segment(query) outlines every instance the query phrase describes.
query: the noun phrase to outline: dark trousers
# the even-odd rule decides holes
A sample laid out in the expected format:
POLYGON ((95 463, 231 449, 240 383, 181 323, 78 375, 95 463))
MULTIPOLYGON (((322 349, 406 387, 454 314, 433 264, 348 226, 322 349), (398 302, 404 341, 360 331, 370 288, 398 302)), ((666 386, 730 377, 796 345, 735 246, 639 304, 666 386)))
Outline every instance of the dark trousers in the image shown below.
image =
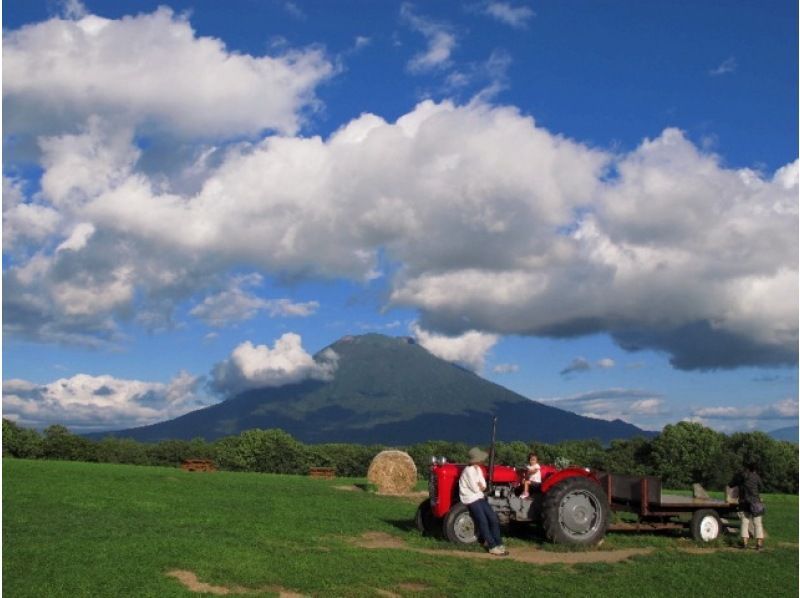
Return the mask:
POLYGON ((495 512, 494 512, 486 499, 481 499, 467 505, 471 515, 476 522, 478 526, 480 536, 486 541, 489 549, 502 544, 499 521, 495 512))

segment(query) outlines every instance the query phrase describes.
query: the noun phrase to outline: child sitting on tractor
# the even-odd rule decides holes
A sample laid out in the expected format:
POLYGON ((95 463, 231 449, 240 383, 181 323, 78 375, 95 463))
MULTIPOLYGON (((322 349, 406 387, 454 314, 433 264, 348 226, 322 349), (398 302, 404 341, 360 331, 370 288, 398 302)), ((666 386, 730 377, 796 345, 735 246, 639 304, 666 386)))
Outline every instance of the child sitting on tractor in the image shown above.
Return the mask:
POLYGON ((528 461, 527 470, 525 474, 524 489, 523 493, 519 496, 522 500, 530 497, 530 488, 537 489, 541 486, 542 479, 541 467, 538 461, 538 456, 534 453, 530 453, 528 456, 528 461))

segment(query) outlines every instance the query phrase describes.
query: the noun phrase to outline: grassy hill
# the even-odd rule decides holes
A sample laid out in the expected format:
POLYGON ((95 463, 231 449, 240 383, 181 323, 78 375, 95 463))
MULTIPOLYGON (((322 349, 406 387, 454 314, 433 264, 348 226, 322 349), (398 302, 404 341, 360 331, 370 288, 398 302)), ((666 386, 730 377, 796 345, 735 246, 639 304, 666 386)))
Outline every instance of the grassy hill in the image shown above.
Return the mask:
POLYGON ((642 430, 619 420, 613 422, 585 417, 532 401, 473 373, 436 357, 410 339, 368 334, 344 338, 329 347, 338 354, 338 367, 331 381, 309 381, 280 387, 250 390, 221 403, 166 422, 113 433, 143 441, 202 437, 208 440, 238 433, 248 428, 281 428, 299 440, 311 443, 329 442, 380 443, 390 445, 404 445, 431 440, 459 441, 469 443, 484 443, 488 440, 491 416, 499 417, 498 439, 554 443, 562 440, 595 438, 603 442, 645 434, 642 430))
POLYGON ((257 596, 298 595, 327 597, 541 595, 584 596, 709 596, 732 590, 741 595, 796 596, 797 584, 797 496, 766 495, 768 548, 764 553, 728 549, 729 537, 701 549, 684 537, 671 534, 610 534, 599 551, 607 554, 632 548, 648 550, 648 554, 617 563, 569 564, 570 554, 542 542, 526 528, 507 538, 511 553, 553 554, 560 563, 539 566, 507 559, 465 559, 482 551, 476 547, 457 548, 439 539, 420 536, 411 523, 417 501, 354 490, 352 484, 363 480, 317 480, 304 477, 220 472, 211 474, 185 473, 178 469, 5 459, 3 463, 3 589, 7 596, 22 598, 100 596, 171 597, 195 595, 167 573, 176 569, 193 573, 201 582, 220 587, 254 589, 257 596), (366 534, 393 540, 382 548, 359 545, 356 541, 366 534))

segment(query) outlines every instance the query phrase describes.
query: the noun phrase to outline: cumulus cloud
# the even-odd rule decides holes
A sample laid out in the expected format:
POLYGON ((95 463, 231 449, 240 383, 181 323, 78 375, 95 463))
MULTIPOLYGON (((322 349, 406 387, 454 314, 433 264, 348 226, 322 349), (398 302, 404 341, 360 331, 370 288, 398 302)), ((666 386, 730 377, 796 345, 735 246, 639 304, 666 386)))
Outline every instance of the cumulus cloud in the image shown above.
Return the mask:
POLYGON ((472 330, 457 336, 448 336, 436 334, 425 330, 415 323, 412 327, 412 332, 418 343, 427 350, 441 359, 462 365, 474 371, 482 371, 485 362, 486 354, 499 340, 499 336, 472 330))
POLYGON ((185 372, 181 372, 167 384, 115 378, 111 376, 93 376, 82 374, 41 385, 17 379, 3 381, 3 417, 9 417, 23 426, 42 428, 55 423, 62 424, 77 432, 88 432, 141 426, 176 417, 211 404, 217 400, 203 393, 202 378, 195 377, 185 372))
POLYGON ((21 181, 4 175, 2 192, 3 236, 2 234, 3 251, 8 253, 24 251, 27 246, 38 246, 59 229, 61 216, 57 210, 49 206, 26 200, 21 181))
POLYGON ((167 192, 135 169, 137 152, 130 137, 97 124, 81 133, 43 141, 47 165, 40 203, 60 208, 64 242, 75 233, 66 223, 91 223, 95 233, 74 238, 73 251, 39 255, 6 271, 9 286, 37 296, 45 315, 97 314, 98 321, 130 309, 135 287, 147 289, 144 297, 188 298, 219 273, 241 263, 254 264, 263 271, 368 280, 378 276, 378 253, 384 249, 401 267, 391 281, 390 304, 420 308, 422 327, 455 336, 474 328, 492 333, 564 336, 608 331, 627 350, 654 348, 671 352, 676 367, 687 368, 793 363, 797 347, 797 241, 796 226, 797 162, 768 177, 748 170, 729 170, 673 129, 618 158, 549 133, 512 108, 477 103, 464 106, 427 101, 392 124, 374 115, 362 115, 326 139, 273 138, 231 149, 193 196, 167 192), (602 173, 614 161, 619 176, 604 183, 602 173))
POLYGON ((306 317, 312 315, 319 308, 319 303, 315 301, 303 302, 294 302, 287 298, 275 299, 264 299, 249 291, 249 287, 259 286, 264 278, 257 274, 233 277, 228 289, 207 297, 199 304, 190 310, 190 314, 200 319, 210 326, 217 327, 223 327, 238 322, 253 318, 261 311, 266 311, 270 316, 290 317, 288 316, 306 317))
POLYGON ((425 272, 403 280, 393 293, 394 301, 422 308, 422 322, 432 327, 458 330, 467 318, 471 325, 496 332, 567 336, 606 331, 628 350, 659 349, 672 353, 672 365, 684 369, 794 363, 797 356, 797 161, 766 177, 749 170, 725 170, 715 156, 702 153, 677 130, 670 130, 617 161, 618 177, 600 189, 596 201, 562 237, 552 236, 554 249, 523 266, 503 269, 467 268, 425 272))
POLYGON ((296 383, 309 379, 324 381, 332 379, 338 364, 338 355, 331 349, 322 352, 316 359, 302 348, 302 338, 294 333, 287 333, 276 340, 273 349, 266 345, 253 345, 249 340, 236 347, 227 359, 217 364, 213 369, 211 385, 214 390, 224 395, 232 395, 251 388, 272 387, 296 383))
POLYGON ((494 365, 491 372, 498 374, 504 374, 515 373, 519 371, 519 367, 517 364, 505 363, 494 365))
POLYGON ((406 3, 401 6, 401 18, 415 31, 422 34, 426 39, 428 45, 425 51, 417 54, 409 61, 408 66, 409 71, 416 73, 438 69, 449 65, 451 54, 457 43, 456 37, 446 25, 416 14, 411 5, 406 3))
POLYGON ((111 115, 138 123, 156 121, 158 126, 179 135, 207 137, 253 135, 267 129, 293 134, 300 127, 302 110, 314 104, 314 88, 333 73, 333 67, 319 49, 293 50, 278 56, 252 56, 229 51, 219 39, 197 36, 186 16, 176 15, 164 6, 153 13, 114 19, 72 11, 67 18, 55 18, 7 32, 3 35, 3 90, 5 114, 14 116, 3 120, 5 132, 31 134, 68 128, 92 115, 111 115))

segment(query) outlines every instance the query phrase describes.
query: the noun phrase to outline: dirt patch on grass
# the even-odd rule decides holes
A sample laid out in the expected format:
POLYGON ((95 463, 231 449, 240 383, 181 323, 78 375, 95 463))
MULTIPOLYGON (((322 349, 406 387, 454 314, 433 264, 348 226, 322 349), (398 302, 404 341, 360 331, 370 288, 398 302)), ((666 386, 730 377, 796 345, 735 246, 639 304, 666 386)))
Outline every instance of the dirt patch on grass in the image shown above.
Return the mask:
POLYGON ((259 588, 249 588, 237 585, 227 586, 213 585, 200 581, 194 572, 183 570, 173 570, 166 573, 166 575, 178 579, 184 587, 193 592, 202 593, 208 593, 216 595, 231 595, 270 592, 278 593, 280 598, 307 598, 302 594, 287 590, 279 586, 267 586, 259 588))
MULTIPOLYGON (((413 592, 423 592, 429 589, 429 586, 418 583, 401 583, 394 587, 398 589, 413 592)), ((388 598, 402 598, 402 595, 387 589, 373 588, 373 591, 379 595, 388 598)))
POLYGON ((546 551, 529 546, 512 548, 509 555, 505 557, 499 557, 482 552, 451 550, 439 550, 418 548, 407 545, 403 540, 382 532, 368 532, 354 540, 355 545, 369 549, 403 549, 421 553, 439 556, 451 556, 470 559, 479 559, 498 560, 505 559, 534 564, 559 564, 596 563, 600 562, 609 563, 621 562, 634 556, 652 554, 653 548, 637 548, 617 550, 600 550, 565 552, 554 552, 546 551))

